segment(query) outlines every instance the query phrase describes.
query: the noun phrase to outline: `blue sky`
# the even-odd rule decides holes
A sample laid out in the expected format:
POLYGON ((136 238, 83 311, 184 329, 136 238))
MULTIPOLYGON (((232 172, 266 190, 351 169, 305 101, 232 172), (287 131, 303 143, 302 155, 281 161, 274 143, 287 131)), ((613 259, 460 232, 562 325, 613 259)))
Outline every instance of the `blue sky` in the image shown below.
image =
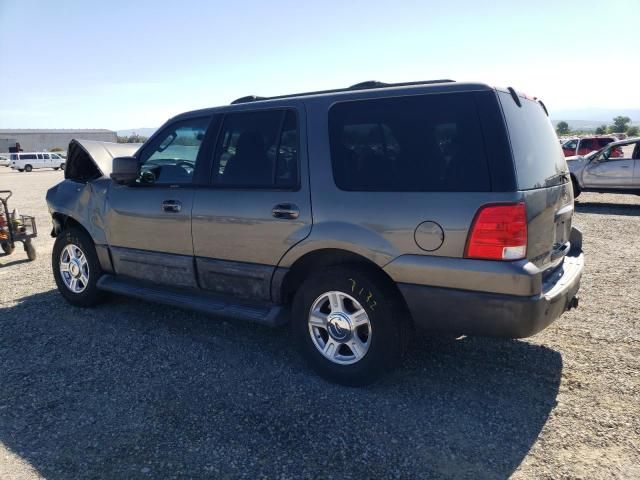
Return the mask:
POLYGON ((388 1, 223 1, 110 1, 96 2, 0 0, 0 128, 102 128, 121 129, 157 126, 181 111, 223 104, 246 94, 270 95, 339 87, 371 79, 389 82, 441 78, 476 80, 515 88, 542 98, 552 111, 587 108, 640 108, 640 0, 596 2, 580 1, 388 1))

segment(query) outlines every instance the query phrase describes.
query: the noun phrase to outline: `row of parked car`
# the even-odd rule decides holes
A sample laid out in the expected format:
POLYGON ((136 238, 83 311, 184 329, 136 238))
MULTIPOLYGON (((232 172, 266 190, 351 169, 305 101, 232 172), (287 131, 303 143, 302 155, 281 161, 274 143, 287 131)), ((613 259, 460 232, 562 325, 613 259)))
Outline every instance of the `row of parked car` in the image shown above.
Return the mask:
MULTIPOLYGON (((621 140, 613 136, 591 136, 589 137, 579 137, 568 139, 562 141, 562 149, 565 157, 580 155, 585 155, 595 150, 598 150, 612 143, 621 140)), ((618 157, 622 156, 622 151, 620 148, 612 150, 611 155, 613 157, 618 157)))

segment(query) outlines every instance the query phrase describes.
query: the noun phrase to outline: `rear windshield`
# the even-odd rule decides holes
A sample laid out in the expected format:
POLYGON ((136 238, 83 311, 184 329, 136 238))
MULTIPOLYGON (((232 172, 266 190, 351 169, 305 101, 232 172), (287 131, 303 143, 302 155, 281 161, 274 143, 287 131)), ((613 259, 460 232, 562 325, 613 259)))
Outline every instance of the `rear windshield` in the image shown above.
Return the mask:
POLYGON ((472 93, 458 93, 447 95, 437 94, 365 100, 337 103, 330 109, 329 118, 331 156, 335 182, 341 190, 356 191, 490 191, 491 185, 480 121, 472 93))
POLYGON ((535 101, 520 98, 521 108, 517 105, 509 93, 498 92, 506 121, 515 163, 518 188, 524 190, 553 186, 568 181, 566 161, 554 129, 542 106, 535 101))

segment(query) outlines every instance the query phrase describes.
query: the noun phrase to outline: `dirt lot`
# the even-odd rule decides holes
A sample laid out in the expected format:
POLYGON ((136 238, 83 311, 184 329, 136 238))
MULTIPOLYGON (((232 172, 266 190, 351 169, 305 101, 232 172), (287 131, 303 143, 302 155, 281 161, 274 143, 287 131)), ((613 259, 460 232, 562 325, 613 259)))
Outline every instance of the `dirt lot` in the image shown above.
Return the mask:
POLYGON ((56 292, 50 269, 51 238, 44 196, 47 187, 62 179, 62 172, 44 171, 19 174, 0 166, 0 189, 9 187, 16 191, 13 205, 25 213, 36 213, 42 232, 36 242, 39 258, 31 264, 22 250, 0 260, 0 478, 159 478, 182 477, 251 478, 515 478, 640 478, 640 196, 584 194, 579 199, 575 224, 584 231, 588 265, 580 295, 580 306, 540 334, 521 342, 471 338, 453 340, 419 337, 399 370, 371 388, 350 389, 328 384, 307 371, 299 359, 286 330, 273 330, 126 299, 116 299, 93 310, 72 309, 56 292))

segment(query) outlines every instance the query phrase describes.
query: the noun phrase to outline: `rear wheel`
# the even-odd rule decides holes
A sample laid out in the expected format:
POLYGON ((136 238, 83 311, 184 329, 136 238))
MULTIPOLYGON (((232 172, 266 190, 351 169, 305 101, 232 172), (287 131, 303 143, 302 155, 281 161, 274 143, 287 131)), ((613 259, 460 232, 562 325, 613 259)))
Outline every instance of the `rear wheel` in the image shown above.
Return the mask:
POLYGON ((401 333, 402 311, 397 302, 395 294, 375 272, 355 265, 353 268, 333 267, 309 278, 300 286, 294 298, 292 326, 294 336, 306 360, 315 371, 328 380, 350 386, 366 385, 374 381, 394 366, 402 351, 401 333))
POLYGON ((78 228, 72 228, 62 231, 55 240, 52 256, 52 267, 55 281, 60 292, 69 303, 77 306, 90 307, 100 303, 104 297, 104 293, 97 289, 96 283, 102 273, 93 242, 87 233, 78 228))
POLYGON ((6 255, 10 255, 14 250, 14 246, 12 245, 8 242, 2 242, 0 245, 3 251, 6 255))
POLYGON ((27 164, 24 169, 27 172, 31 172, 32 170, 32 166, 27 164))

